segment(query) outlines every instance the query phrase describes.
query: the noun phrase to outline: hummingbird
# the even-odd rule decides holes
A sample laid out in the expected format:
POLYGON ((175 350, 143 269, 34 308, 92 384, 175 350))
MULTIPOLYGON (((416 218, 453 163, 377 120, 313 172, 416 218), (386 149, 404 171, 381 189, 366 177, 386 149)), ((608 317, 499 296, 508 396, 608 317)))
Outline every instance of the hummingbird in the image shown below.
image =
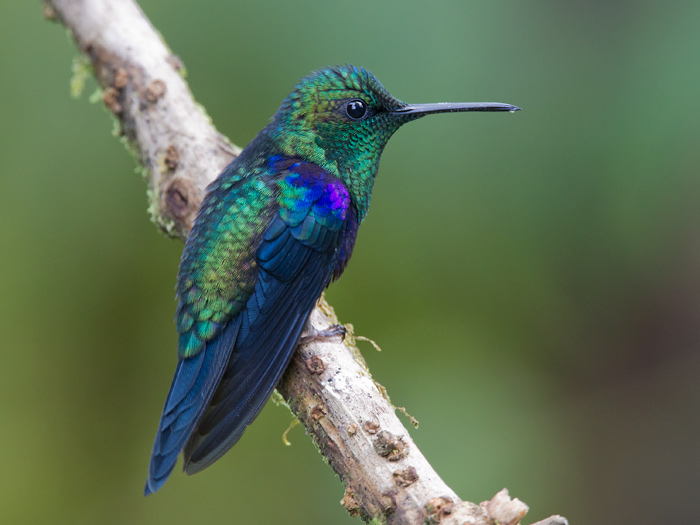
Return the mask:
POLYGON ((182 451, 186 474, 198 473, 219 459, 240 439, 246 427, 256 418, 281 378, 301 338, 330 337, 344 334, 339 326, 308 335, 304 328, 317 300, 328 285, 341 276, 351 256, 360 224, 366 217, 381 154, 388 140, 403 124, 435 113, 481 111, 518 111, 519 107, 500 103, 454 103, 408 104, 393 97, 367 69, 347 65, 319 69, 299 82, 268 124, 208 187, 183 251, 176 286, 177 304, 178 360, 172 384, 166 399, 152 451, 145 495, 159 490, 169 477, 182 451))

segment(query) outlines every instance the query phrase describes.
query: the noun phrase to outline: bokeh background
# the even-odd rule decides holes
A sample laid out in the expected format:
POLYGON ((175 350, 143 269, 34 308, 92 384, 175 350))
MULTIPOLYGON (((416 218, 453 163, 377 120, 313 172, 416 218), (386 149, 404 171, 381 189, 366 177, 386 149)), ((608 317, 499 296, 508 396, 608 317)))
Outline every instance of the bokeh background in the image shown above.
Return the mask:
MULTIPOLYGON (((379 343, 383 353, 363 349, 375 377, 422 425, 411 434, 442 477, 464 498, 480 502, 504 487, 531 505, 530 522, 559 512, 576 524, 695 522, 700 514, 700 107, 700 2, 465 1, 245 2, 140 1, 143 9, 186 65, 191 88, 221 131, 241 146, 251 140, 299 78, 322 65, 348 62, 369 67, 394 95, 408 101, 503 101, 525 108, 518 114, 440 115, 400 129, 385 150, 369 214, 347 273, 326 295, 342 320, 379 343)), ((145 187, 129 154, 111 134, 112 121, 101 105, 87 102, 96 85, 89 81, 81 100, 70 98, 71 63, 77 52, 61 26, 43 20, 39 1, 0 3, 0 347, 0 514, 4 523, 357 523, 338 505, 344 489, 299 427, 291 432, 292 447, 282 446, 281 435, 292 419, 288 410, 270 404, 236 447, 213 467, 190 479, 177 470, 162 492, 146 499, 141 495, 153 436, 175 364, 174 282, 182 244, 163 237, 147 219, 145 187)))

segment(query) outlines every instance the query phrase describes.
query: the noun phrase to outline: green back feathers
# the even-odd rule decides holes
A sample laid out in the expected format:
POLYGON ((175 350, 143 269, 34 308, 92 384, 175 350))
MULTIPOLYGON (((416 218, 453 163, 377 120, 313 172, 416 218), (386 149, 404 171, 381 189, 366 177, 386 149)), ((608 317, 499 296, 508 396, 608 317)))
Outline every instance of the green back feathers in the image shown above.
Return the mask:
POLYGON ((230 177, 221 177, 213 183, 202 205, 182 258, 177 286, 178 306, 176 321, 178 332, 181 336, 179 342, 179 356, 190 357, 196 354, 204 347, 204 343, 214 337, 228 320, 243 309, 255 286, 257 271, 254 254, 257 242, 275 210, 273 190, 260 175, 241 178, 232 173, 230 177), (200 227, 206 223, 208 228, 200 227))

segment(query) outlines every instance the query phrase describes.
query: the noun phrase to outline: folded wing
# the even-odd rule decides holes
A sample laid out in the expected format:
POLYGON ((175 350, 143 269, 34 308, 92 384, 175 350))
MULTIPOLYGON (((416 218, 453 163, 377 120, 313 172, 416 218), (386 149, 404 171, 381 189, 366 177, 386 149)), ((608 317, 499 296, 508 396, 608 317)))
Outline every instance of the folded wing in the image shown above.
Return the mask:
MULTIPOLYGON (((252 257, 255 261, 256 280, 243 304, 241 293, 235 299, 237 312, 223 323, 206 307, 180 308, 177 325, 182 328, 180 340, 180 360, 163 414, 153 453, 146 493, 156 490, 165 482, 175 464, 179 451, 184 448, 185 470, 189 475, 200 471, 217 460, 239 440, 246 427, 258 415, 291 359, 297 342, 316 300, 349 256, 357 228, 356 215, 342 183, 313 164, 286 160, 277 164, 278 173, 277 205, 264 230, 258 237, 252 257)), ((188 283, 181 283, 181 302, 187 299, 188 283)), ((192 286, 198 286, 195 272, 192 286)))

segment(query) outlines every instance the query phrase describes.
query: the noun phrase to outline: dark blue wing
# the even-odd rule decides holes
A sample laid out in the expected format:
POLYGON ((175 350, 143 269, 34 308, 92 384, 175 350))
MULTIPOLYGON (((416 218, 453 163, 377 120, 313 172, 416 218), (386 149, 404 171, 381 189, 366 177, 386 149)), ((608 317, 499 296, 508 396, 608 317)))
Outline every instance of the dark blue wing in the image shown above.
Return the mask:
POLYGON ((259 413, 289 363, 308 317, 324 287, 328 285, 341 258, 344 254, 349 224, 354 242, 357 221, 346 188, 339 180, 312 164, 287 160, 279 163, 274 167, 287 175, 279 181, 279 214, 269 225, 256 252, 259 273, 254 291, 240 315, 241 325, 233 352, 216 392, 184 449, 185 471, 190 474, 200 471, 218 459, 239 440, 246 427, 259 413))
POLYGON ((309 213, 297 226, 291 226, 280 216, 270 225, 257 252, 259 275, 255 290, 241 315, 241 326, 233 353, 216 393, 185 448, 185 469, 188 474, 196 473, 217 460, 239 440, 247 425, 258 415, 291 359, 301 332, 316 301, 331 278, 335 269, 345 228, 331 229, 309 213))
POLYGON ((262 234, 255 253, 257 273, 254 287, 244 306, 213 339, 209 340, 201 353, 180 360, 176 377, 177 389, 171 388, 151 463, 151 472, 145 493, 158 490, 169 474, 184 443, 185 472, 193 474, 212 464, 240 439, 246 427, 259 413, 289 363, 308 317, 323 289, 347 262, 357 230, 357 216, 342 182, 313 164, 284 160, 273 167, 281 175, 278 184, 278 210, 262 234), (217 372, 200 374, 199 369, 217 372))
MULTIPOLYGON (((258 251, 260 268, 257 285, 243 313, 240 332, 231 358, 214 397, 185 448, 185 471, 189 474, 196 473, 216 461, 239 440, 248 424, 258 415, 291 359, 298 339, 315 302, 333 274, 335 253, 326 245, 320 252, 298 240, 279 217, 269 229, 281 228, 283 232, 274 238, 266 237, 258 251)), ((337 244, 338 232, 334 235, 322 236, 332 244, 337 244)))

